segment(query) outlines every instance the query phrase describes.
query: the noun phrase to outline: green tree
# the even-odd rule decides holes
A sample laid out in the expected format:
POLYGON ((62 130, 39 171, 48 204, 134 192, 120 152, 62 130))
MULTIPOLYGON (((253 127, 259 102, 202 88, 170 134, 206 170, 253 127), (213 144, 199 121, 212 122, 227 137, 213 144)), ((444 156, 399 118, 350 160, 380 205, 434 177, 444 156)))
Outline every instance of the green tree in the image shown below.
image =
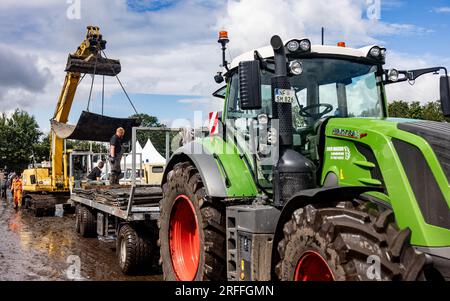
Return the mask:
MULTIPOLYGON (((137 138, 142 147, 144 147, 148 139, 150 139, 156 149, 160 154, 164 156, 166 147, 165 143, 166 139, 165 137, 165 133, 161 131, 156 131, 146 132, 142 131, 137 133, 137 138)), ((141 123, 141 127, 166 127, 164 124, 160 123, 157 117, 146 114, 136 114, 129 117, 132 118, 137 118, 141 123)), ((171 134, 171 138, 174 136, 171 134)))
POLYGON ((0 119, 0 165, 3 169, 5 166, 8 170, 17 171, 21 171, 26 168, 28 164, 32 162, 33 146, 39 142, 39 139, 42 134, 34 117, 28 114, 27 112, 17 109, 9 118, 3 113, 0 119))
POLYGON ((36 164, 37 163, 44 161, 50 161, 50 136, 51 135, 47 134, 42 137, 39 142, 34 144, 33 147, 36 164))
POLYGON ((411 102, 413 103, 409 104, 409 111, 407 117, 413 119, 423 119, 423 108, 420 102, 411 102))
POLYGON ((399 101, 394 101, 388 104, 388 108, 389 114, 390 117, 405 118, 407 118, 409 115, 409 104, 406 102, 401 100, 399 101))
POLYGON ((441 105, 439 101, 434 101, 436 102, 430 102, 426 104, 423 108, 423 119, 427 120, 438 121, 445 121, 445 119, 442 112, 441 105))
POLYGON ((390 117, 408 118, 415 119, 420 119, 434 121, 445 121, 450 122, 450 118, 445 118, 443 115, 440 102, 438 101, 429 102, 423 106, 419 102, 415 102, 409 103, 400 100, 389 103, 388 108, 390 117))

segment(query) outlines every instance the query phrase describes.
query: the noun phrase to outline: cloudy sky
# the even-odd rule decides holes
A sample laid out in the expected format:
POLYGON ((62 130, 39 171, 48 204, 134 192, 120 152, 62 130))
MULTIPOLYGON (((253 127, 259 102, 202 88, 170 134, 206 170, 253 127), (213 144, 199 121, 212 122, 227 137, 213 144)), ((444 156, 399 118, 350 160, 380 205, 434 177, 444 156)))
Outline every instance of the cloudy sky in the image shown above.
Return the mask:
MULTIPOLYGON (((231 38, 229 58, 236 56, 243 52, 267 44, 274 33, 285 37, 308 37, 315 43, 320 43, 320 27, 326 27, 326 44, 345 41, 349 47, 359 47, 378 43, 388 48, 388 65, 402 69, 442 65, 450 68, 450 0, 418 1, 381 0, 379 5, 376 0, 173 0, 0 0, 0 111, 10 112, 16 108, 24 109, 34 114, 43 130, 47 130, 64 78, 64 69, 68 53, 73 52, 84 38, 87 25, 96 25, 100 27, 107 44, 108 57, 120 59, 122 64, 121 79, 139 111, 154 115, 170 126, 174 120, 182 118, 192 119, 194 109, 206 112, 220 108, 222 103, 209 95, 219 87, 213 82, 213 75, 219 70, 220 50, 217 42, 217 31, 227 28, 231 38)), ((388 90, 389 98, 426 102, 438 98, 438 79, 430 76, 416 82, 414 88, 406 83, 388 90)), ((114 78, 107 78, 105 110, 106 115, 121 117, 131 115, 133 111, 114 78)), ((90 80, 86 77, 78 90, 69 121, 76 122, 81 111, 87 108, 90 80)), ((100 80, 98 77, 90 111, 101 112, 100 80)))

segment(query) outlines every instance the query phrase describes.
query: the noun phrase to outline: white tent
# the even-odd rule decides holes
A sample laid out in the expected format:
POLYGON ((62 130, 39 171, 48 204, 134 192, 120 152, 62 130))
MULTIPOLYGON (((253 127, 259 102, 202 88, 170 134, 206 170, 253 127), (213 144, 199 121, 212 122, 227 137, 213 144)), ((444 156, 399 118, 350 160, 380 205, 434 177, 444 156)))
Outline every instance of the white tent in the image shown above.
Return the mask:
POLYGON ((166 160, 156 149, 150 140, 151 139, 148 139, 144 147, 142 152, 143 156, 143 162, 148 164, 155 165, 165 165, 166 161, 166 160))
MULTIPOLYGON (((135 145, 136 151, 136 160, 137 168, 139 168, 139 161, 142 155, 142 159, 144 162, 144 158, 143 149, 139 142, 137 140, 136 142, 136 147, 135 145)), ((122 170, 124 167, 126 161, 126 168, 132 168, 132 157, 131 152, 127 157, 123 156, 121 162, 122 170)))

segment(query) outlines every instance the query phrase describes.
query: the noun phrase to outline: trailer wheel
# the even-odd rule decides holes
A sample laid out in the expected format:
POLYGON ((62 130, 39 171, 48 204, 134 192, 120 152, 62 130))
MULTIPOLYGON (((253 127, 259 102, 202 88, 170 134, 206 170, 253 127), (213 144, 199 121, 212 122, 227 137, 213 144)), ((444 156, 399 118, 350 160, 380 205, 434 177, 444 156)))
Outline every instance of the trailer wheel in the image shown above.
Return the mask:
POLYGON ((225 206, 220 201, 208 199, 200 174, 197 169, 189 162, 177 163, 168 176, 168 181, 163 186, 163 198, 160 203, 160 232, 159 232, 161 260, 164 275, 164 279, 188 281, 195 280, 226 280, 225 220, 225 206))
POLYGON ((120 267, 123 273, 127 275, 131 275, 140 272, 146 272, 150 270, 154 261, 154 244, 152 240, 150 231, 144 231, 144 229, 135 228, 128 224, 125 224, 120 228, 118 236, 116 250, 120 267))
POLYGON ((425 256, 416 252, 410 244, 411 233, 409 229, 399 230, 395 224, 393 210, 387 210, 381 213, 364 206, 354 207, 352 203, 347 202, 336 207, 319 208, 309 205, 294 212, 291 220, 286 223, 283 230, 285 236, 278 245, 278 250, 281 260, 277 265, 275 270, 280 280, 291 281, 337 281, 350 280, 354 281, 383 280, 423 280, 423 270, 426 260, 425 256))
POLYGON ((81 212, 80 229, 80 234, 84 237, 88 238, 89 237, 95 237, 96 235, 96 217, 93 211, 88 208, 83 206, 80 211, 81 212))
POLYGON ((78 204, 75 209, 75 228, 77 233, 80 233, 81 219, 82 215, 81 210, 82 210, 82 206, 78 204))

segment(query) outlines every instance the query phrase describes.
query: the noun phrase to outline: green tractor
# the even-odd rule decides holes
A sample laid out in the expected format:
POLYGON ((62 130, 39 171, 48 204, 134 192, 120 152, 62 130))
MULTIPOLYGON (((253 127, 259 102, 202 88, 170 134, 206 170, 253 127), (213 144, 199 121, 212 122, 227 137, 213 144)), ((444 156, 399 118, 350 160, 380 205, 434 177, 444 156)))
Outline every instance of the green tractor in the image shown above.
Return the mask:
MULTIPOLYGON (((383 69, 387 50, 376 45, 358 49, 347 48, 342 42, 337 46, 314 45, 307 39, 295 39, 285 43, 277 36, 273 36, 270 46, 243 54, 228 64, 223 55, 224 76, 220 72, 215 78, 218 83, 225 81, 227 85, 213 94, 226 100, 221 114, 218 132, 186 144, 176 151, 169 162, 163 178, 159 240, 165 280, 308 280, 317 281, 340 280, 441 280, 450 278, 450 124, 415 120, 388 118, 385 86, 405 81, 414 81, 423 74, 441 72, 440 83, 442 109, 445 116, 450 116, 449 78, 444 67, 405 71, 383 69)), ((225 54, 228 36, 222 31, 219 41, 225 54)))

